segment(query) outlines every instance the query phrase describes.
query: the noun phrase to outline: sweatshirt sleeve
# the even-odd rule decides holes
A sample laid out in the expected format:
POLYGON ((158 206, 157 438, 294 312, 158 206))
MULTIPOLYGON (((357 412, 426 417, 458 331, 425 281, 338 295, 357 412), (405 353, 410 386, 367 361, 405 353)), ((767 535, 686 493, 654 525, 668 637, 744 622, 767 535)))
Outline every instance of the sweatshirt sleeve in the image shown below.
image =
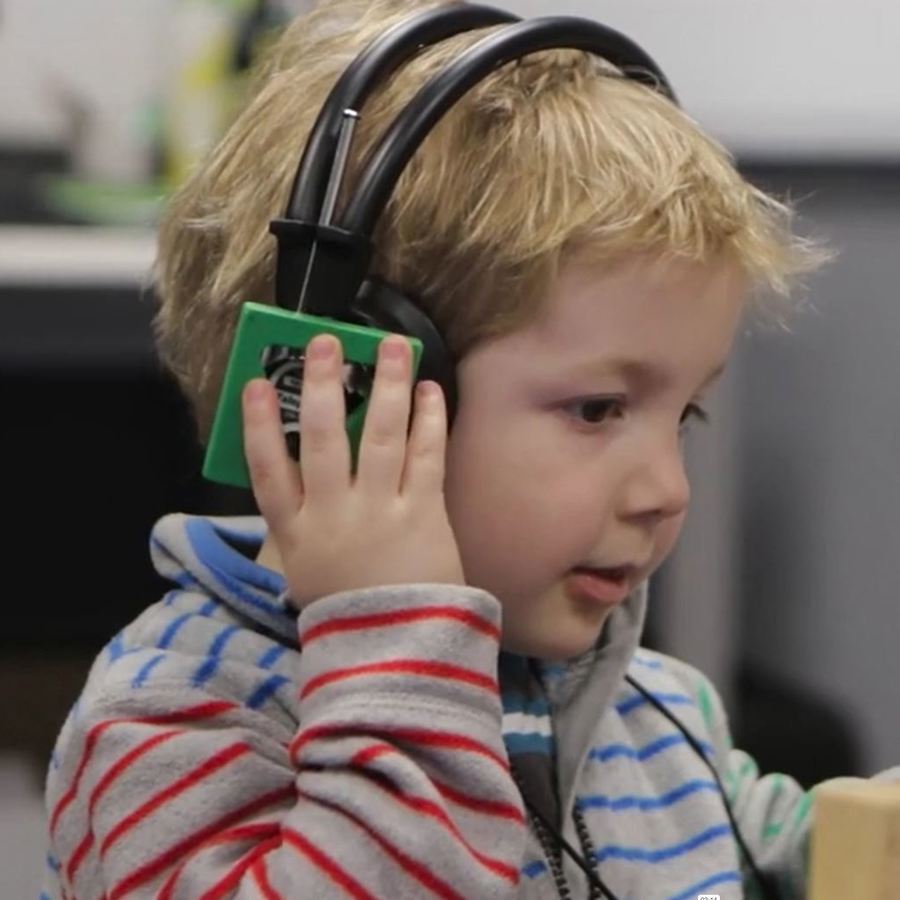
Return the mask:
MULTIPOLYGON (((810 839, 814 822, 813 809, 815 792, 824 784, 865 780, 851 777, 831 779, 806 790, 793 777, 780 773, 762 774, 755 760, 747 753, 734 747, 726 713, 719 694, 708 679, 695 669, 684 667, 693 673, 693 687, 698 704, 711 735, 716 764, 741 833, 758 867, 775 881, 783 900, 805 900, 807 893, 810 839)), ((762 896, 746 862, 742 860, 747 900, 756 900, 762 896)), ((871 780, 900 782, 900 766, 880 773, 871 780)))
MULTIPOLYGON (((524 818, 502 742, 500 701, 496 684, 500 605, 479 589, 413 584, 337 594, 312 604, 300 615, 299 725, 253 708, 237 687, 241 675, 226 668, 204 683, 167 677, 140 686, 105 684, 65 728, 47 805, 58 897, 152 898, 312 898, 515 897, 525 837, 524 818)), ((196 676, 196 657, 184 669, 196 676)))

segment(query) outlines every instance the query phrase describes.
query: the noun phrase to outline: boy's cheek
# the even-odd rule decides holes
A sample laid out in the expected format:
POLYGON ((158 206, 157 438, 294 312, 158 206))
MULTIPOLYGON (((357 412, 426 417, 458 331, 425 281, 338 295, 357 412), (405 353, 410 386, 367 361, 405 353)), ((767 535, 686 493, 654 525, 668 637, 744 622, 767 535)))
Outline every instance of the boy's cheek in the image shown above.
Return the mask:
POLYGON ((687 513, 683 513, 660 525, 657 537, 654 559, 652 568, 654 572, 660 566, 676 547, 687 513))

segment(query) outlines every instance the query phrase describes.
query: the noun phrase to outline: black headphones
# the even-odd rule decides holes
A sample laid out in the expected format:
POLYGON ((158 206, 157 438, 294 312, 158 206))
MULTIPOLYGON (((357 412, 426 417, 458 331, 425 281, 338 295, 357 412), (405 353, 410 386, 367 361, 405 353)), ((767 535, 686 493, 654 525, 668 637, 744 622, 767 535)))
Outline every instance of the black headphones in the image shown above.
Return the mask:
POLYGON ((275 299, 281 308, 411 335, 423 343, 418 378, 438 381, 443 390, 451 423, 458 403, 454 361, 437 327, 415 301, 385 282, 368 277, 374 229, 402 171, 433 126, 460 97, 492 71, 509 62, 537 51, 554 48, 577 49, 604 57, 631 78, 659 89, 677 102, 664 74, 643 50, 624 35, 590 20, 572 17, 545 17, 522 21, 511 13, 484 6, 461 4, 424 12, 393 27, 364 50, 347 68, 327 98, 310 135, 294 182, 285 217, 272 221, 270 229, 278 241, 275 299), (481 40, 423 86, 390 126, 365 161, 361 176, 339 222, 331 220, 348 152, 353 123, 374 87, 424 48, 459 33, 505 23, 515 23, 481 40))

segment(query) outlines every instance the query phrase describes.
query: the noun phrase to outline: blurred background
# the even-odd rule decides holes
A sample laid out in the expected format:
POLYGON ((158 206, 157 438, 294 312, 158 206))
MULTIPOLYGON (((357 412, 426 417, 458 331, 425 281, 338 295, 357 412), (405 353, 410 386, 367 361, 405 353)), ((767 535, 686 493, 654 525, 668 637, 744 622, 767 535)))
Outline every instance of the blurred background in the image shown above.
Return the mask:
MULTIPOLYGON (((887 0, 823 3, 810 0, 609 0, 497 1, 522 15, 570 13, 596 17, 638 41, 667 72, 686 110, 733 152, 751 181, 797 203, 800 229, 839 250, 838 260, 810 280, 805 309, 785 332, 748 325, 712 407, 712 425, 695 429, 688 446, 695 500, 680 547, 656 580, 646 643, 695 663, 716 681, 725 698, 738 744, 757 756, 763 769, 789 772, 807 785, 836 774, 866 775, 900 761, 898 552, 900 525, 900 297, 900 60, 896 53, 900 6, 887 0)), ((146 541, 154 519, 169 511, 227 512, 235 500, 198 478, 200 456, 184 401, 154 358, 150 333, 154 223, 166 195, 225 126, 242 92, 247 68, 263 46, 306 2, 242 0, 0 0, 0 438, 5 486, 3 512, 14 537, 5 543, 6 626, 0 636, 0 897, 33 897, 43 863, 42 782, 55 734, 81 687, 89 664, 106 640, 166 588, 151 570, 146 541)))

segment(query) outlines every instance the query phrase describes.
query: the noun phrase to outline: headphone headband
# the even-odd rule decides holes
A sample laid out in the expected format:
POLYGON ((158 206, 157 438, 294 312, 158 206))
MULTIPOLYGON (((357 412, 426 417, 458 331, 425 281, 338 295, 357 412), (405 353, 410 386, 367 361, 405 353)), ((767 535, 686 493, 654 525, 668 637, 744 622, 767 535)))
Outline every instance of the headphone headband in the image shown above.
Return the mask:
POLYGON ((392 27, 363 50, 343 73, 330 92, 316 120, 307 143, 292 188, 286 218, 307 222, 317 221, 320 215, 327 179, 337 147, 345 109, 360 110, 375 87, 422 50, 458 33, 520 20, 511 13, 485 6, 461 4, 453 7, 428 10, 392 27))
POLYGON ((269 229, 278 239, 275 300, 281 307, 337 319, 352 319, 351 309, 369 269, 373 232, 402 172, 431 129, 459 98, 490 72, 513 60, 547 49, 575 49, 603 57, 623 71, 626 77, 658 88, 677 105, 677 99, 663 72, 643 49, 621 33, 588 19, 573 17, 544 17, 523 21, 509 13, 489 7, 462 5, 428 11, 393 27, 362 51, 335 84, 315 122, 294 181, 286 216, 272 221, 269 229), (516 22, 478 42, 423 86, 389 127, 367 159, 356 189, 349 199, 341 223, 331 223, 330 206, 338 190, 358 110, 377 84, 425 47, 461 32, 512 21, 516 22))
POLYGON ((419 90, 409 104, 397 117, 372 152, 344 215, 341 227, 349 232, 371 239, 377 221, 386 205, 404 168, 433 127, 455 102, 489 73, 511 61, 545 49, 575 49, 601 56, 624 71, 627 77, 662 89, 663 93, 677 104, 674 93, 665 76, 656 64, 638 45, 617 31, 587 19, 572 17, 543 17, 510 25, 497 34, 490 35, 472 47, 419 90))

